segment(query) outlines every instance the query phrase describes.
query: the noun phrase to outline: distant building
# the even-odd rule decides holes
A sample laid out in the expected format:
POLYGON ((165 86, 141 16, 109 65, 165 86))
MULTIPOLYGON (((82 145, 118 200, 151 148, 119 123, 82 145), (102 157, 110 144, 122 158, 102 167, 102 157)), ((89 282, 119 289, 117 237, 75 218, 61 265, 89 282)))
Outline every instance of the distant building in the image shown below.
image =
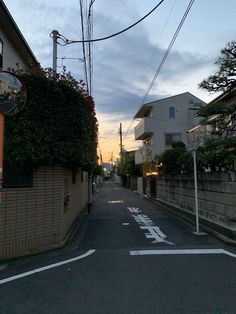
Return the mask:
POLYGON ((161 153, 166 149, 170 148, 173 142, 181 141, 187 145, 187 139, 186 132, 190 129, 199 124, 199 118, 195 116, 196 110, 198 110, 200 106, 206 105, 204 102, 195 96, 188 92, 186 92, 181 94, 169 97, 148 103, 144 104, 133 117, 141 120, 135 128, 135 140, 139 140, 142 141, 142 147, 135 152, 135 164, 143 164, 152 160, 155 155, 161 153))
POLYGON ((26 68, 30 68, 33 64, 33 66, 37 66, 39 64, 37 60, 22 34, 11 15, 6 6, 2 0, 0 0, 0 69, 5 70, 9 68, 15 68, 17 63, 21 67, 26 68))

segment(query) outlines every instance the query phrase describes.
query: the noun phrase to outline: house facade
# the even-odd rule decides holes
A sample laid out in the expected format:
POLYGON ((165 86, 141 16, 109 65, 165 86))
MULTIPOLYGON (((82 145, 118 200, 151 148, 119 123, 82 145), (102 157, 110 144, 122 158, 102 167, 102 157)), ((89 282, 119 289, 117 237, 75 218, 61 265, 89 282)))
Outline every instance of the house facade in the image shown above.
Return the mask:
POLYGON ((134 118, 141 120, 135 128, 135 140, 142 141, 142 146, 135 152, 135 164, 144 164, 152 160, 155 155, 161 153, 166 149, 170 148, 173 142, 181 141, 187 145, 187 139, 186 132, 195 126, 199 123, 199 118, 194 115, 200 106, 207 105, 200 99, 188 92, 147 103, 145 104, 139 109, 134 118))
POLYGON ((217 137, 217 130, 220 124, 225 123, 225 128, 221 135, 222 138, 236 138, 236 89, 234 86, 230 91, 226 91, 221 94, 210 102, 207 106, 217 105, 219 103, 223 104, 226 108, 230 106, 232 109, 230 115, 223 115, 220 113, 216 113, 208 117, 205 124, 199 124, 193 128, 187 131, 188 143, 189 148, 196 148, 202 145, 207 138, 212 137, 217 137))
POLYGON ((34 66, 38 66, 38 62, 32 51, 26 41, 11 15, 6 6, 2 0, 0 0, 0 69, 5 70, 9 68, 15 68, 17 64, 21 67, 25 68, 29 68, 33 65, 34 66))

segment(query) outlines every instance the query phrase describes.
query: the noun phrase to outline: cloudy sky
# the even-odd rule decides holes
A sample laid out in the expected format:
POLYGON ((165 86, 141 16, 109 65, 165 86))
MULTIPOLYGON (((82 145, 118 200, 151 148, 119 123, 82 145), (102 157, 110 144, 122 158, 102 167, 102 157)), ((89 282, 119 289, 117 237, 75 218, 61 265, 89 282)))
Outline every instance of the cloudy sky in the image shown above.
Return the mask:
MULTIPOLYGON (((133 130, 136 122, 131 124, 133 116, 140 107, 147 90, 167 48, 189 3, 189 0, 165 0, 149 17, 125 33, 103 41, 95 42, 93 46, 93 96, 95 100, 97 116, 99 121, 99 145, 104 161, 115 157, 119 149, 118 127, 121 122, 123 126, 124 144, 125 149, 132 149, 137 147, 141 144, 134 141, 133 130)), ((236 39, 235 15, 236 9, 236 0, 195 0, 193 5, 172 49, 146 101, 147 102, 188 91, 207 102, 214 97, 198 88, 199 83, 213 73, 216 69, 214 62, 219 55, 220 51, 228 42, 236 39)), ((81 40, 80 0, 4 0, 6 5, 35 55, 43 67, 52 67, 52 40, 49 36, 52 30, 56 30, 70 40, 81 40)), ((160 1, 156 0, 95 0, 93 7, 93 38, 101 38, 117 32, 131 25, 151 10, 160 1)), ((76 59, 58 59, 58 72, 62 63, 78 79, 84 79, 83 63, 76 59)), ((65 46, 58 46, 58 57, 75 58, 82 58, 82 45, 77 43, 65 46)), ((89 1, 83 0, 84 8, 89 1)))

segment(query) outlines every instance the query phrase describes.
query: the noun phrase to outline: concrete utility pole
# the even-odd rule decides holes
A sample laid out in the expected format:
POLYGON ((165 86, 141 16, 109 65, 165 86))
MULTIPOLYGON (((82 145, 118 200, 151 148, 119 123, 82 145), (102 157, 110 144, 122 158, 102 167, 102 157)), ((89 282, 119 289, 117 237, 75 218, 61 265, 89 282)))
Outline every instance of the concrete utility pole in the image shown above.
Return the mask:
POLYGON ((53 61, 52 68, 54 73, 54 77, 56 75, 57 71, 57 40, 59 36, 59 32, 57 30, 53 30, 52 32, 53 46, 53 61))
POLYGON ((119 136, 120 134, 120 155, 122 159, 123 146, 122 139, 122 123, 120 123, 119 136))

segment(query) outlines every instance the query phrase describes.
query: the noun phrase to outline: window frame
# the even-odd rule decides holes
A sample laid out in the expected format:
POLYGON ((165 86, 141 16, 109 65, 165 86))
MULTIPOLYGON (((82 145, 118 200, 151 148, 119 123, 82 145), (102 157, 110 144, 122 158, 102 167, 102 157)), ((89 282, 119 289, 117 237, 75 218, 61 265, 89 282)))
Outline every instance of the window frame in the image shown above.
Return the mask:
POLYGON ((165 146, 169 146, 168 147, 172 145, 172 143, 181 141, 182 134, 179 132, 174 132, 170 133, 165 133, 165 146), (179 140, 173 140, 173 136, 174 138, 175 136, 179 136, 179 140), (167 143, 167 136, 171 136, 171 141, 168 141, 167 143))
POLYGON ((32 169, 19 169, 11 168, 11 166, 6 164, 4 164, 3 171, 3 189, 20 188, 30 188, 34 187, 34 170, 32 169))
POLYGON ((170 106, 172 107, 169 107, 169 119, 175 119, 176 115, 176 110, 174 106, 170 106))

